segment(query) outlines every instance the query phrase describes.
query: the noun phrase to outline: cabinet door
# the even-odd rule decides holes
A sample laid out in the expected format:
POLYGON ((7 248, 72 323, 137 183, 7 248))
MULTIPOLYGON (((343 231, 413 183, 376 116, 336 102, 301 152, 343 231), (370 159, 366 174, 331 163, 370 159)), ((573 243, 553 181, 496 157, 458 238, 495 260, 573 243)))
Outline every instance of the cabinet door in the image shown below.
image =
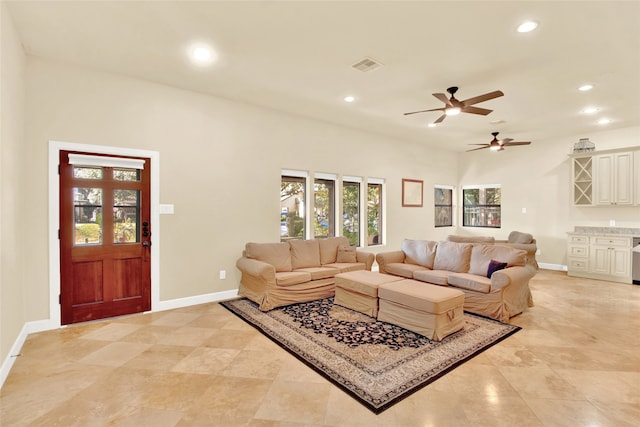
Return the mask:
POLYGON ((633 195, 632 191, 633 175, 633 153, 631 152, 616 154, 614 158, 615 163, 613 180, 614 202, 616 204, 631 204, 633 195))
POLYGON ((622 152, 624 153, 608 154, 596 156, 596 176, 595 180, 596 198, 596 203, 600 205, 623 205, 632 203, 633 193, 633 152, 622 152))
POLYGON ((619 248, 614 248, 610 250, 611 255, 610 264, 611 274, 615 276, 627 277, 631 275, 630 268, 630 256, 629 249, 619 248))
POLYGON ((603 205, 610 205, 614 203, 613 188, 613 182, 612 180, 614 164, 614 159, 612 154, 605 155, 600 155, 595 157, 596 173, 595 185, 596 195, 596 203, 603 205))
POLYGON ((599 274, 610 274, 610 254, 609 247, 605 246, 591 246, 590 251, 589 268, 589 272, 599 274))
POLYGON ((635 194, 634 199, 634 204, 640 206, 640 151, 634 151, 634 178, 632 186, 635 194))

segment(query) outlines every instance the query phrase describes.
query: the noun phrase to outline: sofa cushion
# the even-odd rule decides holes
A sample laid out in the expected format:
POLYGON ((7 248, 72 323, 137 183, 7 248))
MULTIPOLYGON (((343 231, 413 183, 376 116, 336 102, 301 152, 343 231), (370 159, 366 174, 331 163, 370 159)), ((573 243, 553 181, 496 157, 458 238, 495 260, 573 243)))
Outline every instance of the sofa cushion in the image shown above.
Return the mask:
POLYGON ((347 238, 343 236, 338 237, 330 237, 322 239, 317 239, 319 244, 320 254, 320 264, 323 265, 337 262, 337 255, 339 246, 349 246, 349 242, 347 238))
POLYGON ((429 270, 425 267, 413 264, 401 263, 390 263, 385 265, 385 271, 386 273, 404 277, 412 279, 415 271, 429 270))
POLYGON ((437 241, 417 240, 406 239, 402 241, 401 249, 405 255, 405 263, 420 265, 432 269, 436 253, 437 241))
POLYGON ((485 276, 479 276, 474 274, 464 273, 452 273, 448 278, 448 283, 453 286, 463 289, 484 293, 489 293, 491 289, 491 280, 485 276))
POLYGON ((414 272, 413 277, 416 280, 433 284, 437 285, 446 286, 448 285, 448 276, 452 273, 444 270, 421 270, 414 272))
POLYGON ((337 269, 339 271, 336 273, 341 273, 353 271, 366 270, 366 266, 365 263, 338 263, 334 263, 323 265, 323 267, 329 267, 337 269))
POLYGON ((337 259, 336 261, 340 263, 353 263, 357 262, 356 247, 352 246, 340 246, 338 249, 337 259))
POLYGON ((308 272, 300 271, 294 272, 280 272, 276 273, 276 285, 278 286, 285 287, 308 282, 311 281, 311 274, 308 272))
POLYGON ((320 267, 320 252, 318 240, 297 240, 290 240, 289 244, 291 248, 291 261, 293 270, 309 267, 320 267))
POLYGON ((446 240, 451 242, 466 243, 495 243, 495 238, 491 236, 470 236, 452 235, 448 235, 446 240))
POLYGON ((472 274, 483 276, 487 275, 489 264, 491 260, 506 262, 510 266, 518 266, 525 265, 526 261, 526 251, 512 248, 512 247, 500 245, 475 245, 472 250, 471 254, 470 265, 468 272, 472 274))
POLYGON ((512 231, 509 235, 507 240, 509 243, 528 244, 532 243, 533 241, 533 237, 531 234, 519 232, 520 231, 512 231))
POLYGON ((392 301, 403 306, 409 307, 424 312, 436 314, 444 313, 452 309, 464 305, 464 293, 459 290, 426 284, 413 280, 405 280, 393 282, 380 285, 378 292, 378 297, 382 300, 392 301))
POLYGON ((272 265, 275 267, 276 272, 288 272, 292 270, 290 247, 288 243, 256 243, 250 242, 245 245, 245 254, 247 258, 255 259, 272 265))
POLYGON ((489 278, 491 278, 494 272, 502 269, 506 268, 508 264, 506 262, 502 262, 493 260, 491 260, 489 264, 486 276, 489 278))
POLYGON ((470 263, 471 253, 473 245, 469 243, 445 242, 447 241, 438 243, 434 264, 434 270, 445 270, 453 272, 464 273, 468 272, 470 263))
POLYGON ((311 276, 311 280, 316 280, 334 277, 335 275, 340 273, 339 269, 323 266, 321 267, 310 267, 298 269, 294 270, 294 272, 308 272, 311 276))

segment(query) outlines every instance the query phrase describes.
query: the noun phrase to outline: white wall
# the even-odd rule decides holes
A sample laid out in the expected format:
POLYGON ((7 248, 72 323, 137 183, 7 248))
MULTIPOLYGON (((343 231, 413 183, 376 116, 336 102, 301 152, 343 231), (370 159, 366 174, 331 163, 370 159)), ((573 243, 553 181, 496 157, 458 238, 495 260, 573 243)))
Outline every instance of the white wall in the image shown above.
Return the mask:
POLYGON ((3 2, 0 6, 1 32, 1 41, 0 72, 1 76, 0 123, 0 257, 0 363, 8 358, 10 350, 27 319, 25 313, 25 296, 22 273, 25 262, 25 237, 22 232, 25 227, 22 219, 24 190, 23 183, 25 172, 23 140, 24 118, 24 72, 26 59, 11 19, 6 10, 6 6, 3 2))
POLYGON ((586 137, 596 144, 596 150, 640 146, 640 127, 635 127, 611 131, 604 131, 597 129, 587 135, 577 135, 549 140, 535 140, 535 131, 531 131, 533 145, 508 148, 501 152, 484 150, 460 154, 460 185, 502 183, 502 226, 501 230, 460 227, 458 231, 463 234, 493 235, 504 240, 510 231, 515 230, 532 233, 541 252, 538 261, 544 263, 566 265, 566 232, 573 231, 575 226, 609 226, 609 220, 616 219, 616 226, 640 228, 640 207, 573 207, 572 202, 570 149, 579 139, 586 137), (522 214, 522 208, 526 208, 526 214, 522 214))
POLYGON ((388 247, 397 249, 404 237, 423 238, 442 238, 448 229, 433 229, 433 184, 455 184, 457 176, 457 155, 350 129, 152 83, 29 57, 27 69, 26 147, 32 167, 25 180, 30 209, 24 213, 30 226, 23 232, 30 245, 31 268, 25 271, 25 284, 30 302, 27 319, 34 320, 48 317, 47 220, 47 145, 49 140, 152 150, 160 152, 160 202, 175 204, 175 215, 161 215, 160 297, 162 301, 234 289, 238 286, 239 274, 234 264, 248 241, 279 241, 279 198, 281 169, 294 169, 386 179, 387 185, 387 222, 388 247), (401 178, 422 179, 425 184, 425 208, 401 208, 401 178), (227 280, 218 280, 218 270, 227 270, 227 280))

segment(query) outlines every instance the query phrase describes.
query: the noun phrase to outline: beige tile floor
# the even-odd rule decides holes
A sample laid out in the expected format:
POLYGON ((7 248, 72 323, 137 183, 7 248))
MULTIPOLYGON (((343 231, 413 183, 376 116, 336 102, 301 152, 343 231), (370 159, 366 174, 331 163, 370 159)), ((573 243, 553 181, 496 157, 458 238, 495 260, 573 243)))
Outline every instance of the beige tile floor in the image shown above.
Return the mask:
POLYGON ((27 339, 0 393, 0 426, 364 426, 640 426, 640 286, 636 286, 567 277, 565 273, 541 270, 531 282, 536 306, 511 321, 522 327, 521 331, 377 416, 216 303, 79 325, 31 335, 27 339))

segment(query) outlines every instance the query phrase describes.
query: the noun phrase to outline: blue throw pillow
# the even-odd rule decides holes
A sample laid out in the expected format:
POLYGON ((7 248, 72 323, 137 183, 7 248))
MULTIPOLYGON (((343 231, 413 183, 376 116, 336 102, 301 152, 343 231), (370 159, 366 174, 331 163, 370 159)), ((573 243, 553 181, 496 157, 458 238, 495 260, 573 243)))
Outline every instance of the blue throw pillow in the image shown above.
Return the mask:
POLYGON ((496 271, 506 268, 508 264, 506 262, 502 262, 494 260, 491 260, 488 267, 487 276, 489 278, 491 278, 492 274, 496 271))

